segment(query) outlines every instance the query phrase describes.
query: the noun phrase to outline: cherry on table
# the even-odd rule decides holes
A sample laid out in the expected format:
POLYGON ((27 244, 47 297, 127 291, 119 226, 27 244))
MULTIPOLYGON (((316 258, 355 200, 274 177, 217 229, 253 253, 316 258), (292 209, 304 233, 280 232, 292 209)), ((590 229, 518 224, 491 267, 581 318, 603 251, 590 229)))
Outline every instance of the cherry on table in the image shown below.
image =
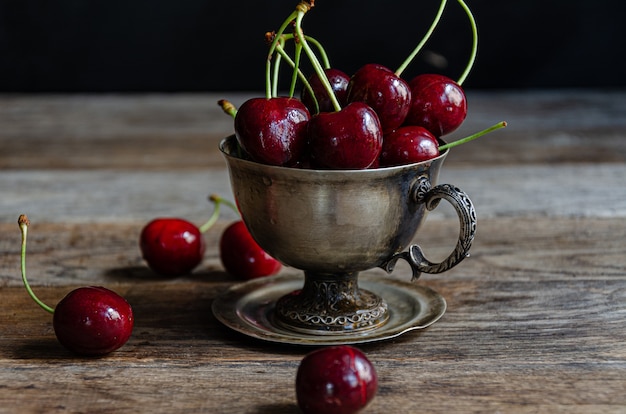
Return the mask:
POLYGON ((318 349, 306 355, 302 360, 298 368, 296 378, 296 394, 298 406, 306 414, 320 413, 329 414, 353 414, 358 412, 370 403, 377 391, 378 381, 375 368, 363 352, 351 346, 343 345, 318 349))
POLYGON ((125 344, 131 336, 134 324, 134 318, 131 306, 124 298, 111 290, 98 286, 81 287, 71 291, 53 308, 42 302, 33 292, 26 278, 26 244, 29 221, 26 215, 21 215, 18 220, 22 235, 21 262, 21 270, 23 283, 30 297, 43 309, 53 314, 53 326, 56 337, 63 346, 74 353, 89 356, 95 356, 104 355, 116 350, 125 344))
POLYGON ((142 230, 139 243, 142 256, 149 266, 155 273, 165 276, 178 276, 190 273, 202 261, 205 251, 205 243, 199 228, 189 221, 178 218, 163 218, 152 219, 142 230))
POLYGON ((249 232, 244 222, 239 220, 229 225, 221 235, 219 248, 221 261, 226 271, 230 274, 238 278, 247 280, 271 275, 278 273, 282 267, 281 263, 272 257, 260 247, 249 232))

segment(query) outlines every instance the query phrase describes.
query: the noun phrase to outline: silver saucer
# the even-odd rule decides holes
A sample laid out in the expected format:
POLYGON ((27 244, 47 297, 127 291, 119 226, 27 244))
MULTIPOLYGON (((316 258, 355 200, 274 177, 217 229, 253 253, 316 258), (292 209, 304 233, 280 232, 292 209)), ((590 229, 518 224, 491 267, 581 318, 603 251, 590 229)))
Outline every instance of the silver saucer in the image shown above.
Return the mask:
POLYGON ((212 305, 212 312, 218 320, 228 327, 247 336, 271 342, 296 345, 321 345, 357 344, 391 339, 413 330, 423 329, 433 324, 442 317, 446 309, 445 299, 437 292, 425 286, 378 276, 376 277, 363 274, 359 276, 359 286, 375 293, 384 298, 388 306, 390 317, 386 323, 378 328, 358 333, 321 333, 314 335, 292 331, 281 327, 273 321, 273 311, 277 300, 284 295, 302 288, 304 277, 292 274, 260 278, 233 286, 223 294, 215 299, 212 305))

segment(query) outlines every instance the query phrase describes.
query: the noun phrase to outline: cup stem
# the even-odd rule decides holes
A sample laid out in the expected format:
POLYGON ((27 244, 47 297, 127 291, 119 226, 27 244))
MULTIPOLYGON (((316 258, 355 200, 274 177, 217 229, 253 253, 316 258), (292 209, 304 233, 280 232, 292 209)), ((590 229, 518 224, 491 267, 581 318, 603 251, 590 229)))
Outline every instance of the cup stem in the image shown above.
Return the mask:
POLYGON ((295 331, 316 334, 339 334, 376 329, 388 321, 389 315, 386 302, 379 296, 358 286, 358 272, 342 273, 323 273, 305 272, 305 279, 303 288, 284 296, 277 301, 275 314, 276 322, 283 327, 295 331))

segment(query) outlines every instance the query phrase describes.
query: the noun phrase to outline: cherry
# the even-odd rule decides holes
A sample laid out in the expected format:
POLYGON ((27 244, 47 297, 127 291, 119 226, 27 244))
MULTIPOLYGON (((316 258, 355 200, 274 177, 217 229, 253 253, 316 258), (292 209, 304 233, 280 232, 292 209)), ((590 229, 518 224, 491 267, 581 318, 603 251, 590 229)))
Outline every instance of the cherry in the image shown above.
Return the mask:
POLYGON ((317 168, 338 169, 365 169, 374 163, 381 151, 383 137, 379 119, 374 110, 363 102, 353 102, 336 112, 326 112, 318 114, 312 117, 308 124, 308 133, 311 155, 311 164, 317 168))
POLYGON ((177 218, 157 218, 148 223, 142 230, 139 243, 143 258, 155 273, 165 276, 179 276, 190 273, 202 261, 205 251, 205 243, 199 228, 188 221, 177 218))
POLYGON ((406 81, 384 66, 376 64, 367 64, 358 69, 351 78, 347 91, 347 102, 364 102, 375 110, 379 118, 384 133, 388 133, 400 126, 405 121, 411 102, 411 89, 406 81))
POLYGON ((78 288, 72 291, 57 304, 53 314, 53 325, 56 336, 60 343, 68 349, 76 353, 86 355, 101 355, 109 353, 119 348, 127 342, 131 335, 133 327, 133 315, 131 307, 126 300, 111 290, 97 286, 90 286, 78 288))
POLYGON ((21 264, 22 280, 27 291, 33 300, 43 309, 53 314, 53 327, 58 341, 67 349, 77 354, 93 356, 104 355, 116 350, 125 344, 131 335, 134 323, 132 308, 126 300, 116 293, 103 287, 93 286, 78 288, 72 291, 60 301, 54 309, 45 304, 35 295, 27 281, 25 264, 27 231, 29 221, 26 215, 21 215, 18 220, 22 235, 21 264))
POLYGON ((412 93, 412 100, 404 124, 422 126, 438 137, 451 133, 459 127, 465 119, 467 112, 467 105, 465 93, 460 85, 448 77, 437 74, 423 74, 415 77, 409 83, 412 93))
POLYGON ((276 274, 282 267, 281 263, 269 255, 258 245, 249 232, 244 222, 240 220, 234 222, 227 227, 222 234, 219 247, 220 251, 220 258, 225 269, 229 274, 242 279, 251 279, 276 274))
POLYGON ((294 164, 299 160, 306 148, 306 124, 310 117, 309 111, 299 99, 286 97, 274 97, 270 98, 252 98, 243 103, 237 111, 235 117, 235 133, 239 144, 254 161, 271 165, 286 166, 294 164))
POLYGON ((318 413, 333 414, 350 414, 359 412, 374 398, 378 386, 377 375, 374 367, 362 351, 350 346, 338 346, 322 348, 307 354, 302 360, 298 368, 296 378, 296 394, 298 406, 306 414, 318 413))
MULTIPOLYGON (((320 77, 316 72, 309 77, 308 81, 314 96, 312 96, 308 89, 303 88, 301 94, 301 99, 311 114, 316 114, 320 112, 331 112, 335 110, 334 105, 320 77), (314 104, 317 100, 318 107, 314 104)), ((323 69, 331 86, 337 100, 342 107, 346 104, 347 96, 347 88, 351 78, 344 72, 335 68, 323 69)))
POLYGON ((390 166, 401 165, 419 162, 434 158, 440 155, 438 140, 426 129, 419 126, 403 126, 384 137, 380 160, 380 166, 390 166))

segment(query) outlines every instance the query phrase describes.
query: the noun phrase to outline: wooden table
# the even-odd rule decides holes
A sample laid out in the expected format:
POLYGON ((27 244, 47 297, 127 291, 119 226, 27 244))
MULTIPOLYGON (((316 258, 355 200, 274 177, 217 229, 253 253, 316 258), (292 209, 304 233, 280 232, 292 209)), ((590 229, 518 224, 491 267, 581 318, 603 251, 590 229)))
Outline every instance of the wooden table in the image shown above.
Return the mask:
MULTIPOLYGON (((216 243, 223 228, 236 217, 227 212, 207 235, 207 257, 193 275, 169 280, 152 275, 141 259, 137 241, 142 226, 156 216, 180 216, 200 224, 212 213, 207 194, 231 195, 224 162, 216 147, 220 139, 232 132, 232 121, 215 105, 218 97, 241 103, 247 95, 190 94, 186 95, 0 96, 0 413, 39 412, 297 413, 293 381, 300 360, 311 348, 273 345, 244 337, 219 324, 210 311, 212 300, 235 281, 221 269, 216 243), (99 283, 119 292, 132 304, 137 318, 133 335, 125 346, 105 358, 79 358, 67 353, 56 341, 49 316, 32 302, 21 284, 19 268, 20 235, 16 220, 21 212, 30 216, 27 267, 35 293, 52 305, 74 287, 99 283)), ((625 413, 626 401, 626 93, 593 91, 469 92, 470 115, 454 139, 506 119, 509 128, 451 151, 439 181, 455 184, 471 195, 478 214, 478 230, 471 257, 444 275, 424 275, 418 282, 439 291, 449 303, 445 316, 430 328, 391 340, 359 346, 376 366, 381 387, 366 413, 510 413, 625 413)), ((429 218, 421 233, 429 236, 420 243, 432 257, 443 257, 453 248, 458 226, 454 211, 443 204, 429 218)), ((409 268, 400 264, 391 277, 409 280, 409 268)))

